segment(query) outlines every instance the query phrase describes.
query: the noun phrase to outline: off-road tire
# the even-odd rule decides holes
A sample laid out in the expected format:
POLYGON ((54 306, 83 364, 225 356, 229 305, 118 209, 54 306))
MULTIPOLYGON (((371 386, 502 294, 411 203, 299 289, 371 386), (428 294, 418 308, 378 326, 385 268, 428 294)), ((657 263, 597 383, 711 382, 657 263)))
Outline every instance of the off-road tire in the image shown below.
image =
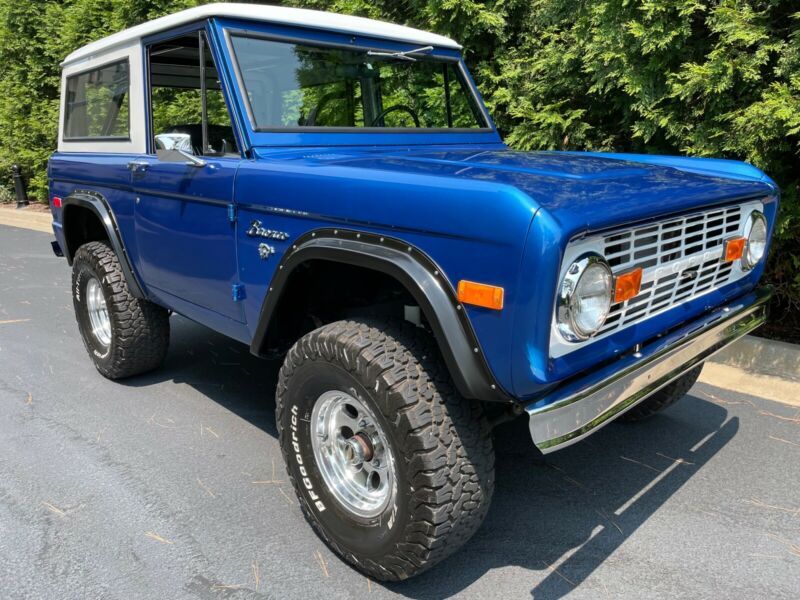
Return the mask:
POLYGON ((488 511, 494 487, 494 452, 490 428, 479 403, 461 398, 455 390, 434 343, 424 331, 407 323, 340 321, 321 327, 299 340, 288 353, 279 375, 276 399, 276 418, 280 444, 289 475, 304 514, 322 540, 343 559, 374 580, 402 581, 427 569, 455 552, 476 532, 488 511), (372 520, 356 519, 328 491, 316 463, 310 441, 310 415, 321 393, 338 387, 369 406, 382 425, 395 458, 397 493, 394 505, 372 520))
POLYGON ((125 378, 152 370, 161 365, 167 353, 170 333, 169 316, 167 310, 146 300, 134 297, 128 287, 117 256, 106 242, 97 241, 84 244, 76 251, 73 263, 72 288, 73 302, 77 321, 84 344, 98 371, 104 376, 113 380, 125 378), (86 287, 92 276, 99 281, 104 295, 111 325, 111 343, 105 347, 95 338, 90 324, 86 302, 86 287))
POLYGON ((699 377, 703 367, 702 362, 701 364, 663 388, 622 415, 619 419, 626 422, 634 422, 643 420, 652 416, 673 404, 686 395, 696 382, 699 377))

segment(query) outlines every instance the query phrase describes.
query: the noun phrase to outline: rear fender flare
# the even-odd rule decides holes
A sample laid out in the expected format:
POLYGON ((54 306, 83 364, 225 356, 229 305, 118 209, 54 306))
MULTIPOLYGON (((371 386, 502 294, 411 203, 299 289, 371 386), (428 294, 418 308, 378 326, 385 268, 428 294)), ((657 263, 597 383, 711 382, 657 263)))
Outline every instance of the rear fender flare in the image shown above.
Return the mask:
MULTIPOLYGON (((122 270, 131 293, 138 298, 145 298, 142 287, 132 267, 127 253, 112 210, 104 196, 91 190, 76 190, 62 200, 62 222, 65 238, 69 240, 70 233, 67 229, 69 212, 74 207, 80 207, 88 209, 94 213, 105 230, 110 244, 120 262, 122 270)), ((68 242, 62 252, 71 266, 73 261, 73 256, 68 242)))

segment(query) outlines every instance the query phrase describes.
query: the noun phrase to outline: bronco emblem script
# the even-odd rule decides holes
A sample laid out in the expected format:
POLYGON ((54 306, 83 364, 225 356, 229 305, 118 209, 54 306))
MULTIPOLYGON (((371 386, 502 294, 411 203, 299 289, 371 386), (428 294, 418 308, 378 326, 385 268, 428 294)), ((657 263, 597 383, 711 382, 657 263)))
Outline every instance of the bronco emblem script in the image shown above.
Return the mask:
POLYGON ((268 229, 263 227, 261 220, 254 220, 247 231, 247 235, 251 237, 258 237, 283 241, 289 238, 289 233, 286 232, 268 229))

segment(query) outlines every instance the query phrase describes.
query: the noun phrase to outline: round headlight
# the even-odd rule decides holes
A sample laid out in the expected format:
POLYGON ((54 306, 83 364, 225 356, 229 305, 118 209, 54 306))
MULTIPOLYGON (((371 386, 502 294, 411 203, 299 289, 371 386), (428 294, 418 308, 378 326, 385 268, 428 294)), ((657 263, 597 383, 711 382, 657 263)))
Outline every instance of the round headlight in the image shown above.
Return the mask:
POLYGON ((766 219, 762 213, 758 211, 753 211, 750 215, 748 226, 746 249, 742 258, 742 264, 745 269, 752 269, 764 256, 766 250, 768 229, 766 219))
POLYGON ((580 341, 590 338, 602 327, 609 313, 613 288, 613 278, 610 268, 604 259, 597 255, 587 255, 575 261, 568 269, 561 283, 558 300, 557 313, 557 322, 559 330, 563 337, 569 341, 580 341))

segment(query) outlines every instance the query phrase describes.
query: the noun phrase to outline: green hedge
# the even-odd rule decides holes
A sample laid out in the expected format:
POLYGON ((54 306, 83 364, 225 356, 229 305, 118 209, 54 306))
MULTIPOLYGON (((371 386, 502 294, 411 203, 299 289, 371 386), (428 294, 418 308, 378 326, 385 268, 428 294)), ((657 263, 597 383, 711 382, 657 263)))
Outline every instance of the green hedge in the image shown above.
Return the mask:
MULTIPOLYGON (((494 0, 297 0, 291 4, 379 18, 431 30, 457 38, 465 47, 465 55, 482 92, 508 144, 521 149, 582 149, 684 154, 738 158, 759 166, 779 182, 784 198, 768 278, 778 287, 784 306, 800 306, 800 72, 800 4, 795 0, 494 0)), ((22 163, 36 198, 46 199, 45 160, 56 143, 58 61, 78 46, 124 27, 201 2, 194 0, 40 0, 36 1, 0 0, 0 184, 7 185, 10 161, 22 163)))

